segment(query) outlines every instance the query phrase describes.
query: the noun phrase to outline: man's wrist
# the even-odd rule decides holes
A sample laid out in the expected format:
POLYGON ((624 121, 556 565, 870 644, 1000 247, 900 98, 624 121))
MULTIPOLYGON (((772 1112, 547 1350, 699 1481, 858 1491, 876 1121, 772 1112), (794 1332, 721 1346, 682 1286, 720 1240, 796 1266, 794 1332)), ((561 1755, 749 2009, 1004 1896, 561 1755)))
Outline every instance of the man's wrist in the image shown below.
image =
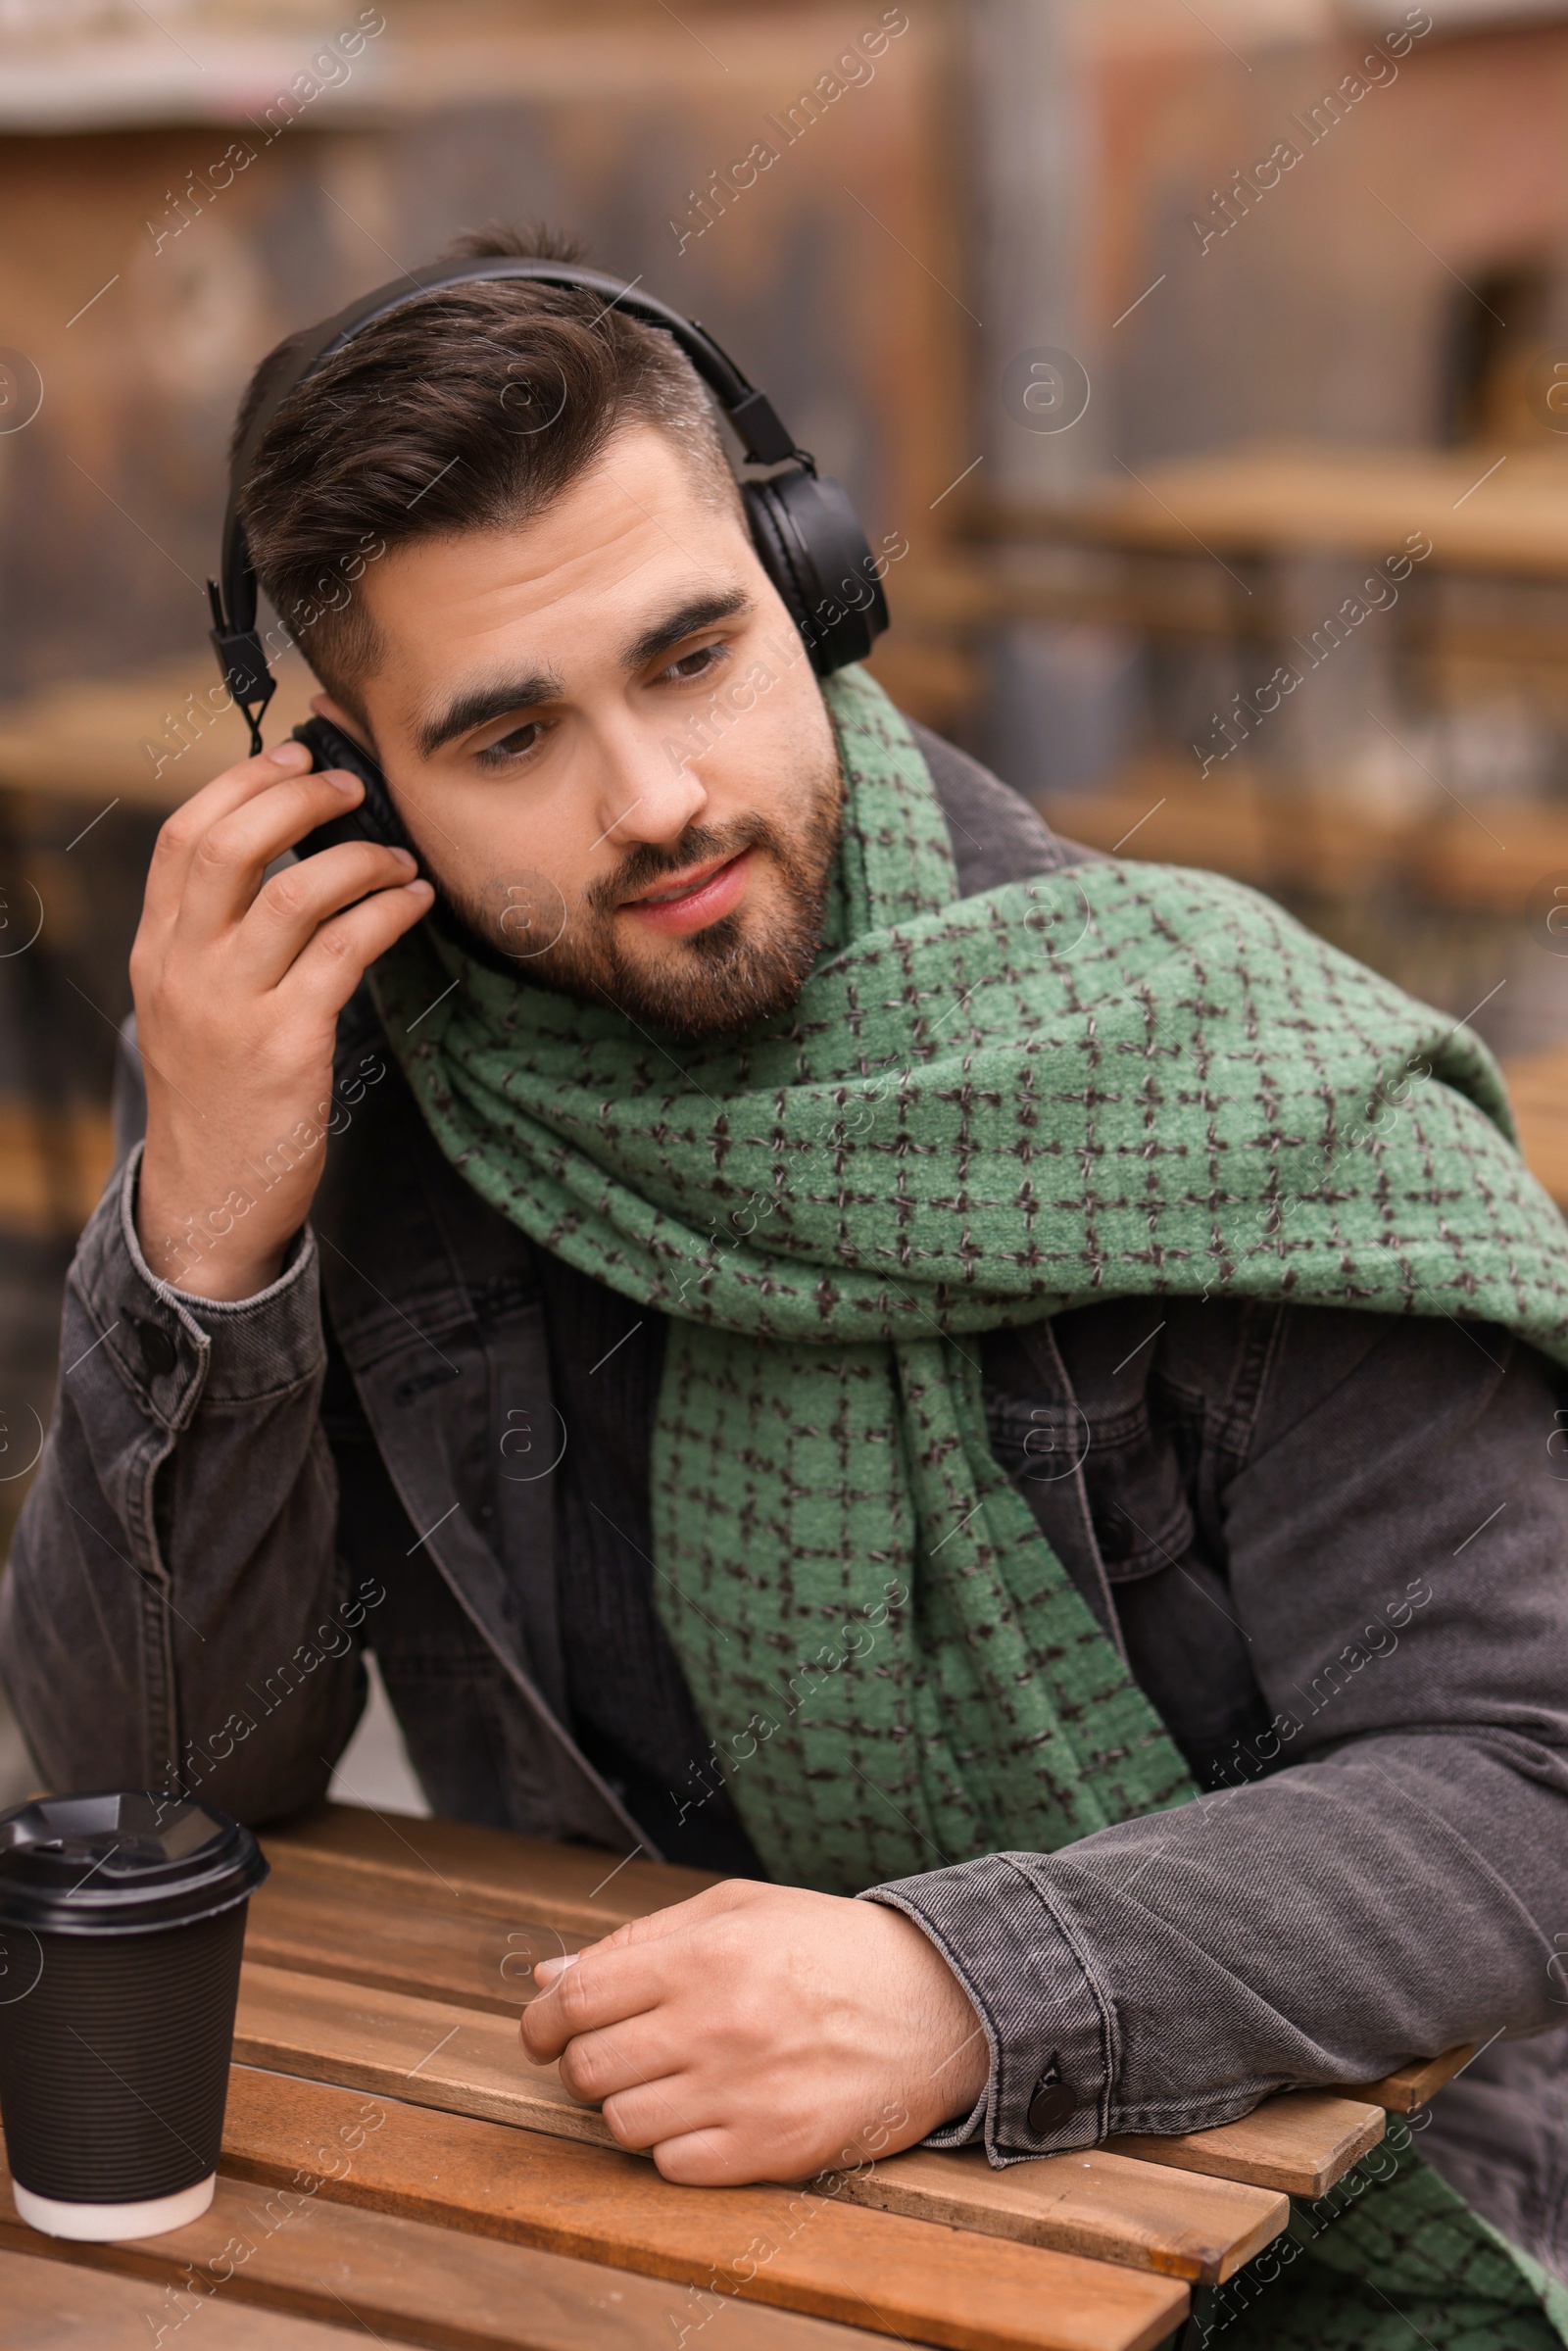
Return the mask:
POLYGON ((915 2083, 910 2106, 925 2134, 970 2113, 986 2088, 992 2067, 987 2030, 959 1973, 918 1918, 891 1902, 881 1906, 890 1925, 895 1921, 907 1942, 907 1963, 914 1971, 908 1993, 924 2023, 926 2044, 919 2063, 925 2081, 915 2083))
POLYGON ((244 1303, 260 1296, 276 1282, 287 1252, 287 1244, 266 1260, 226 1260, 220 1247, 192 1262, 171 1248, 165 1251, 165 1265, 160 1266, 158 1253, 150 1248, 138 1224, 138 1234, 147 1262, 159 1279, 183 1295, 225 1304, 244 1303))
POLYGON ((137 1241, 148 1268, 157 1279, 185 1294, 223 1303, 242 1303, 270 1288, 280 1273, 294 1236, 290 1234, 264 1249, 250 1245, 244 1221, 251 1204, 250 1194, 236 1187, 208 1186, 208 1194, 220 1203, 202 1212, 173 1204, 195 1189, 189 1185, 172 1186, 155 1171, 149 1182, 145 1151, 134 1178, 132 1209, 137 1241))
POLYGON ((927 1935, 951 1969, 983 2023, 989 2058, 988 2080, 966 2116, 932 2129, 928 2143, 953 2146, 983 2134, 989 2149, 1007 2158, 1051 2152, 1104 2136, 1116 2063, 1116 2021, 1086 1955, 1077 1948, 1044 1874, 1026 1869, 1036 1856, 996 1854, 869 1888, 858 1898, 895 1907, 927 1935))

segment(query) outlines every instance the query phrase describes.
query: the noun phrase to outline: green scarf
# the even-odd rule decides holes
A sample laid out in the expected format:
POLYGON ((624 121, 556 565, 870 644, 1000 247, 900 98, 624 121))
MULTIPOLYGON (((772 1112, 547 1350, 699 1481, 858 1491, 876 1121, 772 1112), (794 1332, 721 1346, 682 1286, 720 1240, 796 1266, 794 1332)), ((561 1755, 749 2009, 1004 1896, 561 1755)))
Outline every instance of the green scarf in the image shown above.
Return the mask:
MULTIPOLYGON (((1496 1321, 1568 1363, 1568 1233, 1517 1154, 1499 1076, 1480 1041, 1304 931, 1267 900, 1208 873, 1104 861, 959 900, 947 830, 924 761, 899 714, 865 673, 849 669, 825 685, 847 787, 844 837, 818 959, 794 1011, 735 1043, 688 1047, 479 967, 419 925, 372 969, 377 1007, 433 1134, 467 1182, 539 1244, 670 1321, 652 1469, 658 1602, 746 1827, 775 1877, 839 1892, 1002 1848, 1048 1850, 1195 1792, 1179 1753, 989 1449, 974 1334, 1118 1295, 1257 1298, 1496 1321)), ((1457 2215, 1422 2273, 1453 2278, 1491 2236, 1420 2167, 1387 2193, 1426 2228, 1424 2194, 1457 2215)), ((1516 2270, 1519 2343, 1546 2340, 1539 2292, 1516 2270)), ((1347 2304, 1345 2342, 1375 2339, 1347 2304)))
POLYGON ((752 1839, 777 1878, 838 1891, 1000 1848, 1049 1849, 1193 1793, 1181 1756, 989 1449, 974 1334, 1117 1294, 1248 1296, 1498 1320, 1568 1361, 1568 1247, 1561 1219, 1517 1157, 1496 1069, 1477 1040, 1333 950, 1248 890, 1201 872, 1099 862, 959 901, 946 825, 919 750, 879 687, 853 669, 826 685, 847 785, 844 842, 821 953, 795 1010, 734 1044, 668 1046, 610 1008, 587 1008, 479 967, 419 926, 373 968, 377 1004, 431 1130, 469 1184, 541 1245, 671 1321, 652 1466, 658 1602, 752 1839))

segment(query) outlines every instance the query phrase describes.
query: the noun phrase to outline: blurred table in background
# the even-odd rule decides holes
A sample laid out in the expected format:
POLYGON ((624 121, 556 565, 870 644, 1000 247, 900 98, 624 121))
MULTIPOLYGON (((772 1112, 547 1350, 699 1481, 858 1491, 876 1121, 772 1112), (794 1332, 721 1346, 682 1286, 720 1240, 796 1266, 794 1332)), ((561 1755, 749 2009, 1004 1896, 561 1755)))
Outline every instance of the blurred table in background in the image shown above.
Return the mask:
POLYGON ((1524 914, 1541 876, 1559 871, 1568 876, 1568 804, 1514 798, 1488 798, 1483 816, 1451 803, 1404 813, 1380 808, 1314 778, 1282 790, 1279 781, 1254 769, 1200 778, 1192 766, 1151 758, 1131 764, 1105 788, 1052 794, 1048 813, 1054 827, 1085 845, 1151 860, 1210 867, 1268 892, 1298 889, 1328 896, 1382 884, 1402 886, 1425 904, 1505 914, 1524 914))
POLYGON ((1192 553, 1260 562, 1311 553, 1378 562, 1402 548, 1408 533, 1425 532, 1433 542, 1431 562, 1440 568, 1547 580, 1568 579, 1568 452, 1360 448, 1266 443, 1120 472, 1068 497, 1050 500, 1009 499, 977 505, 970 517, 975 536, 993 540, 1049 540, 1131 551, 1192 553))
POLYGON ((977 498, 968 515, 968 562, 977 575, 958 589, 952 617, 962 621, 962 604, 1102 621, 1151 635, 1228 638, 1239 649, 1278 646, 1280 659, 1322 656, 1287 626, 1289 573, 1304 565, 1405 566, 1385 608, 1401 657, 1416 657, 1426 684, 1454 669, 1561 680, 1568 634, 1568 445, 1561 450, 1416 450, 1260 445, 1115 472, 1056 499, 977 498), (1073 553, 1091 565, 1064 579, 1029 570, 1027 556, 1073 553))
MULTIPOLYGON (((1289 446, 1253 448, 1118 472, 1058 500, 995 499, 975 505, 965 551, 933 580, 914 583, 938 619, 958 635, 1016 617, 1091 622, 1155 640, 1220 640, 1232 648, 1239 685, 1266 659, 1290 662, 1303 677, 1351 634, 1337 607, 1321 618, 1291 584, 1317 565, 1341 566, 1334 596, 1343 600, 1360 566, 1383 567, 1385 602, 1373 607, 1407 694, 1437 704, 1455 687, 1504 679, 1562 700, 1568 647, 1568 446, 1562 453, 1332 449, 1289 446)), ((1278 729, 1264 738, 1266 763, 1280 777, 1293 765, 1278 729)), ((1199 760, 1176 761, 1196 781, 1199 760)))
MULTIPOLYGON (((68 798, 105 809, 121 800, 164 813, 177 806, 248 752, 249 735, 238 710, 215 710, 208 694, 214 663, 196 651, 179 661, 126 675, 65 681, 0 708, 0 793, 68 798)), ((299 654, 290 652, 275 664, 276 690, 262 722, 269 744, 280 741, 309 714, 310 697, 320 689, 299 654)))
POLYGON ((1524 913, 1541 879, 1568 873, 1568 803, 1560 777, 1568 735, 1568 440, 1561 450, 1409 450, 1263 445, 1116 471, 1054 497, 972 495, 963 529, 939 562, 899 585, 904 635, 945 650, 950 668, 1017 631, 1081 629, 1138 652, 1144 679, 1186 680, 1163 714, 1144 713, 1145 745, 1080 784, 1041 792, 1042 810, 1063 831, 1103 850, 1216 868, 1291 901, 1377 901, 1384 931, 1423 908, 1502 920, 1524 913), (1507 763, 1509 711, 1529 712, 1541 778, 1507 763), (1328 705, 1307 682, 1335 655, 1328 705), (1271 695, 1260 689, 1282 662, 1297 674, 1271 695), (1447 729, 1469 727, 1463 774, 1447 729), (1383 585, 1348 601, 1376 565, 1383 585))

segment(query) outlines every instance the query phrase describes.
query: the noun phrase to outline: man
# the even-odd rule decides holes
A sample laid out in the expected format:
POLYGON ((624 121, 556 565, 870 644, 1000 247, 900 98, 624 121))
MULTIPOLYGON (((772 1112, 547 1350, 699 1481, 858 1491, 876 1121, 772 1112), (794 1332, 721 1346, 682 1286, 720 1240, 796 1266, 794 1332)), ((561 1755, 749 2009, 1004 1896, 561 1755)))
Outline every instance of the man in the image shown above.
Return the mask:
MULTIPOLYGON (((371 1645, 436 1810, 711 1867, 721 1886, 551 1969, 524 2038, 672 2180, 802 2178, 854 2142, 984 2141, 995 2160, 1229 2120, 1283 2083, 1355 2084, 1415 2055, 1560 2026, 1568 1902, 1567 1503, 1555 1398, 1568 1347, 1561 1226, 1503 1136, 1494 1075, 1477 1044, 1229 885, 1077 852, 853 669, 819 684, 753 548, 699 386, 666 339, 585 297, 510 285, 427 295, 366 330, 279 411, 253 466, 243 514, 260 573, 280 614, 305 608, 320 712, 377 760, 416 857, 364 839, 278 863, 363 789, 287 744, 227 770, 164 826, 132 960, 140 1064, 125 1083, 123 1154, 72 1270, 58 1411, 4 1592, 6 1676, 42 1769, 54 1783, 187 1787, 259 1821, 318 1798, 355 1725, 371 1645)), ((1453 2253, 1399 2296, 1429 2340, 1550 2343, 1544 2292, 1408 2152, 1359 2208, 1232 2339, 1285 2342, 1405 2340, 1370 2272, 1400 2229, 1453 2253)), ((1505 2128, 1450 2167, 1539 2255, 1560 2253, 1561 2150, 1546 2122, 1560 2036, 1510 2046, 1505 2128)))

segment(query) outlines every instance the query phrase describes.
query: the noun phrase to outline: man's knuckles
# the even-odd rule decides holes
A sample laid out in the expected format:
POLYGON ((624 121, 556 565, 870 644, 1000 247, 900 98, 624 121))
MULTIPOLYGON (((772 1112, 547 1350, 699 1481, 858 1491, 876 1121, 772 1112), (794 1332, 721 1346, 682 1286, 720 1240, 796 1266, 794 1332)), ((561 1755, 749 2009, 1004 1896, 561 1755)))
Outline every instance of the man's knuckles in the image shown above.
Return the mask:
POLYGON ((680 1931, 691 1903, 681 1903, 626 1921, 593 1948, 599 1951, 612 1951, 644 1946, 680 1931))
POLYGON ((204 870, 225 874, 244 869, 255 863, 258 853, 254 827, 248 808, 224 813, 204 827, 195 841, 191 858, 192 873, 204 870))
POLYGON ((563 2083, 574 2097, 590 2103, 597 2103, 627 2085, 625 2064, 616 2058, 613 2044, 597 2035, 575 2038, 569 2041, 560 2060, 559 2071, 563 2083))
POLYGON ((602 2108, 604 2119, 618 2144, 630 2151, 645 2152, 653 2148, 663 2121, 650 2125, 630 2101, 612 2097, 602 2108))
POLYGON ((269 913, 285 922, 291 921, 309 909, 314 894, 308 883, 315 877, 302 877, 302 868, 296 864, 284 868, 269 877, 258 894, 258 904, 269 913))
POLYGON ((359 958, 362 952, 360 943, 350 929, 341 924, 327 921, 318 930, 312 944, 318 954, 332 964, 359 958))
POLYGON ((564 2038, 559 2027, 559 2014, 552 1996, 550 2000, 536 1999, 523 2010, 519 2029, 522 2045, 530 2061, 536 2064, 548 2064, 560 2056, 564 2045, 564 2038))
POLYGON ((202 816, 188 804, 172 813, 160 828, 155 840, 152 862, 155 867, 162 867, 184 860, 200 837, 203 824, 202 816))
POLYGON ((262 789, 235 803, 232 799, 203 808, 200 797, 166 822, 170 853, 220 870, 270 859, 316 825, 343 813, 360 789, 353 779, 318 772, 278 778, 274 775, 262 789))

